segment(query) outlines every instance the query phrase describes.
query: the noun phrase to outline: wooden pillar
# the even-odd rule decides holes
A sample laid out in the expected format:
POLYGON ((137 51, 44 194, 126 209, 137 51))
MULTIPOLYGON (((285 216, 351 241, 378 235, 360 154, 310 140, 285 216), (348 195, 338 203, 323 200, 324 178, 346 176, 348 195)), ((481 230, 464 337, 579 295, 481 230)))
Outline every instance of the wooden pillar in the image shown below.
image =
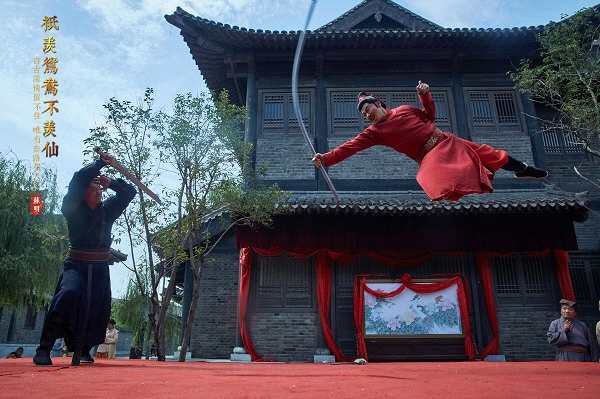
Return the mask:
POLYGON ((457 136, 470 140, 471 136, 468 125, 467 114, 467 105, 465 99, 463 88, 462 76, 463 56, 460 54, 456 54, 452 60, 452 87, 454 107, 455 107, 456 123, 454 129, 457 136))
POLYGON ((520 97, 523 109, 526 128, 531 141, 531 146, 534 162, 537 167, 544 168, 545 161, 544 158, 545 154, 543 140, 536 117, 537 117, 535 106, 527 94, 521 94, 520 97))
POLYGON ((250 55, 248 59, 247 88, 246 86, 246 102, 247 116, 245 125, 244 140, 246 142, 252 144, 251 165, 252 171, 255 171, 256 161, 257 129, 258 107, 258 97, 256 82, 256 70, 255 59, 253 55, 250 55))
MULTIPOLYGON (((329 149, 328 145, 327 122, 327 104, 326 85, 324 73, 324 57, 323 53, 318 53, 316 60, 316 75, 315 112, 315 148, 317 152, 322 153, 327 152, 329 149)), ((315 168, 315 190, 329 190, 327 185, 322 176, 321 172, 315 168)))

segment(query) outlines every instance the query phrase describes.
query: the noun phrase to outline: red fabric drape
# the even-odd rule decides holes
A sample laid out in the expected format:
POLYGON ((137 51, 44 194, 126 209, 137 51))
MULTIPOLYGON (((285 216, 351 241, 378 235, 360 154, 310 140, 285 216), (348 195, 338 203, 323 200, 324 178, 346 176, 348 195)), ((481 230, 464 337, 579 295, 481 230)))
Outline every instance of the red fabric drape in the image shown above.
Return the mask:
MULTIPOLYGON (((260 356, 254 349, 246 320, 247 307, 250 287, 251 253, 254 252, 262 256, 279 256, 285 254, 295 258, 302 258, 317 256, 317 296, 320 322, 325 342, 331 353, 335 355, 337 361, 345 361, 350 360, 343 353, 335 341, 330 323, 331 272, 331 260, 343 263, 349 262, 360 253, 350 253, 341 251, 315 250, 285 251, 280 248, 266 248, 244 247, 240 253, 240 307, 239 311, 240 325, 240 332, 246 350, 251 355, 253 360, 261 360, 260 356)), ((374 251, 365 254, 373 259, 388 265, 397 266, 402 265, 406 266, 419 264, 429 259, 431 254, 418 251, 412 253, 389 251, 378 252, 374 251)))
MULTIPOLYGON (((479 354, 482 358, 491 354, 496 354, 500 351, 499 344, 499 329, 496 305, 493 286, 493 281, 491 267, 491 257, 506 255, 505 253, 489 252, 477 254, 477 265, 482 284, 483 291, 487 313, 492 333, 492 339, 479 354)), ((563 298, 572 300, 576 300, 568 266, 569 261, 568 252, 563 250, 554 250, 553 253, 555 259, 556 273, 563 298)), ((541 251, 532 251, 527 254, 530 256, 547 256, 551 253, 548 249, 541 251)))
POLYGON ((255 351, 248 329, 246 318, 250 287, 251 265, 252 261, 251 256, 251 250, 248 248, 242 248, 240 251, 240 270, 239 293, 239 314, 240 332, 243 343, 246 350, 251 356, 252 360, 255 361, 261 360, 260 356, 255 351))
POLYGON ((320 322, 325 342, 330 352, 334 354, 337 362, 351 360, 346 358, 341 350, 335 341, 330 324, 331 272, 331 267, 328 255, 324 253, 319 253, 317 257, 316 277, 317 283, 317 296, 319 312, 320 322))
POLYGON ((488 344, 484 348, 479 355, 483 358, 488 355, 493 354, 497 354, 499 351, 499 330, 495 298, 494 294, 492 273, 491 268, 490 255, 486 253, 477 253, 476 258, 478 271, 481 279, 484 299, 492 334, 492 338, 488 344))
POLYGON ((364 292, 366 277, 362 276, 358 276, 355 278, 354 291, 354 317, 356 333, 357 356, 366 359, 368 359, 366 344, 364 334, 364 292))
POLYGON ((575 300, 575 295, 569 269, 569 256, 567 251, 561 250, 555 250, 554 253, 556 269, 556 273, 563 298, 570 300, 575 300))
MULTIPOLYGON (((406 251, 367 252, 367 253, 332 251, 331 250, 297 251, 285 251, 282 248, 244 248, 240 251, 240 298, 239 317, 240 317, 240 333, 247 352, 250 353, 254 361, 262 359, 254 349, 246 320, 249 289, 250 290, 251 253, 253 251, 262 256, 277 256, 286 254, 292 257, 303 258, 317 255, 317 300, 318 300, 320 323, 328 349, 336 356, 337 361, 349 360, 343 354, 336 342, 330 325, 331 261, 349 263, 355 256, 365 255, 377 261, 391 266, 414 266, 431 258, 431 254, 417 251, 407 254, 406 251)), ((482 357, 499 352, 499 332, 490 257, 507 255, 502 253, 491 252, 477 254, 477 266, 480 274, 487 313, 492 331, 492 339, 481 352, 482 357)), ((557 249, 553 252, 556 260, 556 272, 563 298, 575 300, 575 297, 568 267, 568 252, 557 249)), ((356 313, 365 308, 363 306, 364 285, 359 284, 361 280, 357 278, 355 282, 355 309, 354 309, 354 320, 357 328, 357 343, 359 356, 366 356, 366 347, 363 334, 362 313, 356 313)), ((468 287, 459 279, 462 295, 458 295, 461 303, 461 318, 463 314, 470 315, 470 308, 466 291, 468 287), (460 296, 464 297, 464 308, 460 296)), ((470 317, 467 317, 467 323, 463 320, 465 337, 465 351, 469 357, 470 348, 475 352, 471 334, 470 317), (469 334, 467 335, 467 327, 469 329, 469 334)), ((547 256, 550 252, 549 250, 529 252, 530 256, 547 256)), ((402 291, 404 285, 399 288, 396 293, 388 293, 383 295, 395 296, 402 291)), ((417 285, 417 290, 424 285, 417 285)), ((453 253, 459 256, 461 253, 453 253)))
POLYGON ((419 293, 431 293, 439 291, 449 287, 455 284, 457 285, 457 296, 458 298, 464 337, 465 353, 470 360, 475 359, 475 348, 472 337, 472 332, 470 321, 469 307, 463 283, 461 277, 454 277, 435 283, 421 284, 412 282, 412 278, 409 274, 405 274, 400 278, 401 286, 393 291, 386 293, 368 288, 365 276, 359 276, 355 279, 354 304, 355 302, 354 315, 356 329, 357 349, 359 356, 368 359, 368 356, 364 334, 364 293, 365 291, 374 296, 380 298, 387 298, 398 295, 406 288, 419 293))

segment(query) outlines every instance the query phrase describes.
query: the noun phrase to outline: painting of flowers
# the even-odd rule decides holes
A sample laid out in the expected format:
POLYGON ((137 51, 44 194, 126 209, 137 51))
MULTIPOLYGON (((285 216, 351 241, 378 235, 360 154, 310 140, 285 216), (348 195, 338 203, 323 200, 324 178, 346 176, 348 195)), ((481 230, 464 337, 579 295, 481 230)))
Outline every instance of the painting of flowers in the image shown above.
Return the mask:
MULTIPOLYGON (((421 294, 406 288, 398 295, 388 298, 378 298, 365 291, 364 300, 365 336, 403 336, 426 335, 462 335, 462 329, 457 291, 459 287, 455 284, 447 288, 433 293, 421 294)), ((390 292, 398 288, 402 283, 370 282, 366 284, 370 289, 382 292, 390 292)))

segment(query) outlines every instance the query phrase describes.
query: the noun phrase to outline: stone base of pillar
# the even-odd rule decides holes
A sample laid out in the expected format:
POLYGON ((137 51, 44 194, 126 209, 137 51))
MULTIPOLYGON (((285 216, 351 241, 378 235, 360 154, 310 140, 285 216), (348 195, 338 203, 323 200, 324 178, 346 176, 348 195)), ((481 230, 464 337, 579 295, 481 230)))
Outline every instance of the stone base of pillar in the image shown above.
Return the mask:
POLYGON ((245 349, 242 347, 234 347, 233 349, 233 353, 230 354, 230 359, 231 361, 240 362, 244 362, 248 363, 251 362, 251 355, 246 353, 245 349))
POLYGON ((316 363, 335 363, 335 356, 330 354, 329 350, 325 348, 317 348, 313 357, 313 362, 316 363))
POLYGON ((485 361, 494 362, 505 362, 506 360, 505 355, 489 355, 484 358, 485 361))

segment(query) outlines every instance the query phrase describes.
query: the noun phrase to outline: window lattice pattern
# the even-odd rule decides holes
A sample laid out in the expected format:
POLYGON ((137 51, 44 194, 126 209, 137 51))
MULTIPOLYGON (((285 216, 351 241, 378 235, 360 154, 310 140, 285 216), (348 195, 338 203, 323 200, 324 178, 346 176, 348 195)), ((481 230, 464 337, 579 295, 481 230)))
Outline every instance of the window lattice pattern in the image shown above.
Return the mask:
MULTIPOLYGON (((330 90, 329 99, 331 116, 330 121, 330 133, 348 132, 349 131, 355 133, 365 128, 368 124, 357 111, 356 104, 358 89, 330 90)), ((415 90, 413 88, 390 91, 372 91, 373 95, 383 100, 386 104, 388 109, 395 108, 401 105, 411 105, 418 108, 422 108, 415 90)), ((436 110, 436 123, 441 129, 452 131, 452 127, 448 94, 446 91, 433 91, 432 95, 435 102, 436 110)))
POLYGON ((311 307, 313 303, 313 294, 312 290, 313 284, 313 265, 305 260, 298 260, 285 257, 258 257, 256 270, 257 276, 255 277, 258 281, 255 293, 256 302, 258 309, 279 308, 302 308, 311 307))
POLYGON ((337 93, 332 93, 331 98, 331 106, 332 120, 334 128, 357 128, 361 123, 361 118, 356 108, 356 94, 348 92, 341 92, 337 93))
POLYGON ((283 128, 284 124, 285 106, 285 95, 264 95, 263 118, 263 129, 279 129, 283 128))
POLYGON ((470 107, 472 121, 474 126, 485 126, 492 125, 494 121, 494 118, 492 109, 488 94, 487 92, 469 92, 469 109, 470 107))
POLYGON ((466 90, 465 99, 467 103, 471 127, 480 132, 513 132, 523 131, 516 99, 514 92, 511 90, 477 89, 466 90))
POLYGON ((520 293, 518 273, 516 265, 515 259, 511 257, 496 257, 494 260, 494 268, 496 283, 496 290, 499 296, 518 296, 520 293))
POLYGON ((501 124, 518 124, 517 113, 513 96, 512 92, 505 92, 501 93, 495 93, 493 94, 498 117, 498 122, 501 124))
MULTIPOLYGON (((311 106, 309 93, 299 93, 299 102, 301 113, 303 118, 303 122, 307 130, 309 130, 310 124, 311 106)), ((289 108, 290 106, 290 111, 288 114, 288 123, 290 128, 295 130, 300 128, 297 117, 293 111, 293 102, 290 96, 289 108)))
POLYGON ((544 295, 550 290, 549 283, 547 276, 550 269, 548 263, 548 258, 542 257, 522 257, 525 286, 525 291, 527 295, 544 295))
MULTIPOLYGON (((262 94, 262 121, 262 131, 268 133, 278 132, 279 133, 289 133, 300 132, 299 124, 293 109, 293 103, 291 93, 285 92, 266 92, 262 94)), ((312 127, 312 96, 310 92, 299 92, 299 103, 303 118, 304 125, 310 134, 312 127)))
POLYGON ((574 290, 576 294, 577 300, 587 300, 591 299, 591 294, 589 285, 586 273, 585 262, 581 259, 571 259, 569 267, 574 290))
POLYGON ((258 265, 258 278, 259 282, 256 293, 259 306, 270 307, 275 307, 280 306, 283 298, 282 273, 281 274, 282 269, 276 262, 276 258, 270 258, 266 257, 259 260, 258 265))

